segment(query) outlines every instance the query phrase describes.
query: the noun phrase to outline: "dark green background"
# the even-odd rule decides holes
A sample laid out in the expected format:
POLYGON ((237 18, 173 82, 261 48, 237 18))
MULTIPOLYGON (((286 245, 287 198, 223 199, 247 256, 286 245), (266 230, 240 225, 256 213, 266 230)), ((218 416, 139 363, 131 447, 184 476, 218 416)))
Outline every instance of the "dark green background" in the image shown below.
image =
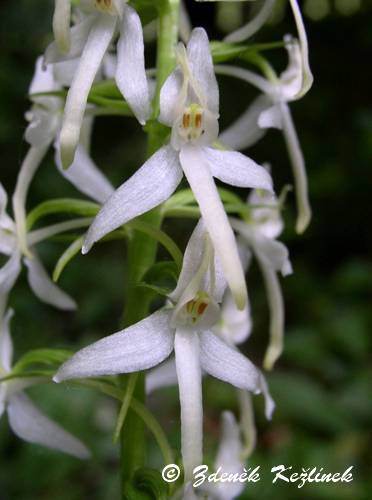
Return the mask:
MULTIPOLYGON (((258 446, 249 465, 261 465, 262 481, 249 487, 241 498, 280 499, 366 499, 372 497, 371 466, 372 373, 371 356, 371 241, 370 220, 372 129, 370 64, 372 41, 370 5, 364 2, 361 10, 353 16, 343 17, 334 10, 323 21, 307 23, 315 83, 310 93, 292 108, 307 163, 314 216, 309 230, 301 238, 293 232, 293 200, 290 195, 285 213, 287 227, 283 239, 290 249, 295 275, 282 280, 287 312, 286 349, 269 381, 277 407, 272 423, 264 422, 261 398, 257 398, 258 446), (311 485, 299 490, 293 485, 271 484, 270 467, 281 463, 295 467, 316 466, 335 472, 354 465, 354 482, 343 486, 311 485)), ((111 439, 115 416, 115 404, 89 391, 66 386, 48 385, 30 391, 40 407, 86 441, 93 451, 95 459, 86 463, 19 441, 9 431, 5 417, 0 421, 0 500, 35 500, 118 499, 118 453, 111 439)), ((77 348, 116 330, 122 311, 125 270, 123 244, 115 242, 98 246, 86 257, 78 257, 62 276, 61 285, 75 297, 79 304, 79 314, 62 314, 38 302, 27 288, 23 274, 11 296, 11 304, 16 313, 12 326, 16 358, 29 349, 48 346, 77 348)), ((26 123, 23 116, 28 107, 27 90, 36 56, 41 53, 51 38, 52 0, 2 0, 0 8, 0 119, 1 181, 9 192, 13 190, 19 165, 28 148, 23 138, 26 123)), ((136 123, 128 118, 102 118, 97 121, 94 132, 93 157, 116 186, 143 162, 146 138, 136 123)), ((253 305, 254 331, 244 350, 259 365, 267 340, 268 310, 260 276, 255 267, 249 272, 249 289, 253 305)), ((232 389, 214 380, 205 382, 205 413, 206 449, 211 458, 218 438, 219 412, 227 408, 237 408, 232 389)), ((272 131, 248 153, 258 162, 271 161, 277 189, 291 181, 287 155, 280 133, 272 131)), ((58 175, 50 154, 33 184, 29 203, 30 207, 48 198, 80 195, 58 175)), ((164 425, 175 448, 179 447, 177 390, 171 389, 150 398, 150 404, 164 425)), ((221 79, 222 124, 230 122, 255 95, 245 85, 221 79)), ((211 35, 220 37, 213 24, 213 5, 192 4, 193 22, 207 26, 211 35)), ((279 25, 265 28, 256 39, 271 42, 294 28, 288 11, 286 17, 279 25)), ((59 243, 51 242, 40 246, 40 252, 50 271, 65 246, 59 243)), ((164 226, 183 246, 186 242, 191 225, 169 220, 164 226)), ((269 56, 280 70, 286 59, 279 51, 269 56)), ((161 465, 157 451, 151 451, 153 464, 161 465)))

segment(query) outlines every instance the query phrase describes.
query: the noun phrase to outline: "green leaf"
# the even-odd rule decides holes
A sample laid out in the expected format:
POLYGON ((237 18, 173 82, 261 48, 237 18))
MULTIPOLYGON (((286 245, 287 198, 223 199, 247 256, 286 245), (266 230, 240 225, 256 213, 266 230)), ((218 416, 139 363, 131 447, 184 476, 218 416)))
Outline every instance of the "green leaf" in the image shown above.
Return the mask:
POLYGON ((66 198, 60 198, 58 199, 53 199, 42 203, 35 207, 27 216, 27 230, 29 231, 35 224, 38 220, 47 215, 56 214, 61 214, 78 215, 86 217, 90 217, 94 216, 98 213, 100 206, 93 202, 83 200, 66 198))
POLYGON ((58 365, 66 361, 72 354, 70 351, 57 349, 37 349, 28 352, 20 358, 14 366, 12 371, 19 373, 29 366, 35 364, 58 365))

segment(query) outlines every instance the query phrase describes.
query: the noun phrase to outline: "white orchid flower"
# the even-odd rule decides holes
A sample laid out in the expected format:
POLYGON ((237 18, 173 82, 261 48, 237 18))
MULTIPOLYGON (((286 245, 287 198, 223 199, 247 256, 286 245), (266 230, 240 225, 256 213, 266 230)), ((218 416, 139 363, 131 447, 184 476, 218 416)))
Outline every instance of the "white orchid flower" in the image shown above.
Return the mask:
MULTIPOLYGON (((36 296, 45 302, 61 309, 70 310, 77 308, 75 302, 51 281, 32 247, 41 241, 60 232, 84 226, 87 220, 76 219, 28 233, 26 226, 26 202, 29 186, 49 147, 53 142, 57 153, 59 148, 58 139, 62 116, 62 99, 56 96, 38 95, 39 93, 57 91, 63 88, 55 76, 62 74, 66 80, 71 62, 56 64, 43 70, 41 58, 36 61, 35 73, 29 89, 33 105, 26 116, 29 122, 25 136, 31 146, 21 166, 12 200, 14 221, 6 214, 7 196, 2 184, 0 187, 0 253, 10 257, 6 264, 0 269, 0 286, 9 292, 20 273, 22 258, 28 270, 28 281, 36 296)), ((113 187, 95 165, 89 156, 88 138, 90 134, 91 121, 86 119, 84 125, 85 137, 84 144, 80 144, 73 164, 68 172, 63 171, 56 153, 56 165, 64 177, 83 193, 99 203, 103 203, 114 191, 113 187)))
POLYGON ((275 239, 282 231, 283 224, 280 214, 280 206, 274 194, 256 191, 249 196, 249 202, 252 206, 250 224, 234 218, 230 218, 232 226, 239 234, 243 243, 254 253, 264 278, 270 310, 270 342, 264 360, 265 369, 271 369, 283 350, 284 319, 284 307, 282 293, 277 275, 278 271, 284 276, 291 274, 292 270, 287 248, 280 242, 275 239))
MULTIPOLYGON (((118 59, 115 78, 118 87, 140 123, 144 124, 149 117, 151 111, 149 91, 146 78, 144 59, 144 46, 142 28, 140 18, 134 9, 127 5, 126 0, 85 0, 80 3, 81 9, 84 13, 80 21, 69 30, 69 51, 65 53, 60 51, 61 42, 60 37, 47 48, 44 62, 48 64, 79 57, 79 63, 67 97, 65 108, 60 140, 61 148, 61 159, 63 167, 67 168, 72 164, 79 141, 83 119, 89 92, 106 53, 117 32, 120 32, 117 47, 118 59)), ((66 38, 65 26, 70 24, 70 10, 58 7, 62 1, 56 3, 55 19, 63 34, 62 39, 66 38)))
MULTIPOLYGON (((0 418, 5 411, 8 417, 10 427, 17 436, 25 441, 61 451, 82 459, 88 459, 90 456, 90 452, 82 442, 64 430, 37 409, 29 398, 23 391, 26 388, 36 383, 34 379, 11 379, 0 383, 0 418)), ((0 377, 4 377, 11 372, 12 357, 13 349, 9 328, 9 324, 13 314, 12 310, 8 310, 5 316, 0 317, 0 377)))
POLYGON ((218 136, 218 121, 219 99, 217 82, 214 73, 207 34, 201 27, 193 30, 187 49, 180 43, 177 54, 179 65, 166 81, 161 91, 160 100, 160 121, 172 128, 170 144, 162 147, 127 181, 110 197, 97 216, 87 234, 83 248, 83 253, 87 253, 94 243, 111 231, 167 200, 176 189, 185 174, 197 201, 215 250, 220 259, 227 280, 239 307, 243 308, 246 302, 246 287, 234 236, 213 179, 215 177, 231 185, 272 190, 271 176, 263 168, 247 157, 239 153, 231 151, 221 151, 210 147, 218 136))
POLYGON ((219 318, 219 306, 226 284, 218 258, 214 253, 210 238, 201 221, 191 237, 186 249, 182 268, 176 288, 169 297, 171 304, 132 326, 99 341, 83 349, 62 365, 54 378, 55 382, 76 378, 89 377, 134 372, 154 367, 167 358, 174 349, 181 408, 182 440, 182 452, 186 483, 191 477, 193 468, 202 463, 202 371, 242 389, 256 393, 260 392, 260 373, 247 358, 229 346, 211 331, 219 318))
POLYGON ((259 96, 242 116, 220 135, 220 140, 233 148, 244 149, 250 146, 260 139, 267 128, 277 128, 283 131, 292 167, 294 179, 298 214, 296 225, 297 232, 302 233, 309 224, 311 217, 311 210, 308 195, 308 189, 305 163, 289 107, 288 103, 303 97, 311 87, 313 79, 309 64, 307 36, 297 0, 290 0, 296 23, 299 41, 287 35, 285 39, 289 60, 287 69, 277 79, 274 74, 272 80, 266 79, 246 69, 221 65, 216 67, 217 72, 242 79, 253 85, 263 92, 263 96, 259 96))
POLYGON ((77 219, 53 226, 49 229, 32 231, 26 237, 27 255, 23 254, 18 236, 17 225, 6 213, 7 197, 6 192, 0 183, 0 253, 9 257, 7 261, 0 269, 0 297, 9 293, 17 279, 21 271, 22 259, 27 268, 27 273, 29 285, 36 296, 44 302, 63 310, 72 310, 76 309, 76 302, 52 282, 32 246, 50 236, 69 229, 73 229, 76 227, 82 227, 83 223, 82 219, 77 219))

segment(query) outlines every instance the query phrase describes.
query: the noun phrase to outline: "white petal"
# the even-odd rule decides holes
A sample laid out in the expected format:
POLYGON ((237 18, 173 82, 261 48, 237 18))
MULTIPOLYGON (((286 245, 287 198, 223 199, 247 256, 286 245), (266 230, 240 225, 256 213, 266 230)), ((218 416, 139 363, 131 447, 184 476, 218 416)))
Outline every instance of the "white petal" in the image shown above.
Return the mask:
POLYGON ((245 341, 249 336, 251 332, 252 326, 251 312, 250 311, 249 302, 243 310, 238 310, 232 296, 230 291, 227 291, 224 298, 222 307, 221 318, 222 324, 216 329, 220 335, 227 343, 236 345, 245 341))
MULTIPOLYGON (((30 95, 36 93, 45 92, 49 92, 61 89, 60 85, 55 81, 52 66, 47 67, 43 67, 43 57, 38 57, 36 61, 35 67, 35 71, 28 91, 30 95)), ((37 100, 41 98, 40 97, 35 99, 37 100)))
POLYGON ((231 289, 238 307, 243 309, 247 301, 247 294, 244 275, 240 260, 234 235, 230 225, 222 203, 204 155, 203 149, 188 145, 183 147, 180 153, 181 164, 188 181, 198 203, 207 229, 213 244, 215 250, 221 262, 225 277, 231 289))
POLYGON ((238 472, 242 465, 239 459, 241 449, 240 434, 239 427, 233 414, 233 413, 226 411, 222 413, 222 429, 220 442, 215 462, 215 468, 221 467, 225 472, 231 471, 238 472))
POLYGON ((253 227, 259 231, 263 235, 270 239, 274 239, 280 235, 283 229, 284 224, 281 215, 281 208, 280 203, 275 194, 267 191, 257 190, 253 190, 250 194, 247 200, 250 206, 250 215, 253 227))
POLYGON ((283 128, 283 132, 287 147, 291 162, 295 185, 295 190, 298 214, 296 224, 296 229, 297 233, 302 233, 307 227, 311 219, 311 209, 308 194, 308 184, 305 163, 304 159, 288 105, 285 103, 281 103, 281 107, 283 128))
POLYGON ((192 34, 187 46, 187 55, 190 68, 195 79, 201 87, 207 102, 207 109, 216 115, 218 115, 219 109, 219 91, 214 69, 213 62, 209 46, 209 42, 207 32, 202 28, 195 28, 192 32, 192 34))
POLYGON ((60 123, 60 117, 57 113, 53 113, 48 110, 34 106, 32 110, 29 113, 31 120, 25 132, 25 139, 30 145, 39 148, 49 146, 56 134, 60 123))
POLYGON ((17 436, 28 442, 44 446, 64 452, 82 459, 86 459, 90 457, 90 453, 83 443, 69 433, 64 430, 39 411, 28 397, 22 393, 11 395, 7 409, 10 427, 17 436))
POLYGON ((60 173, 80 191, 99 203, 102 204, 113 194, 114 188, 108 180, 96 166, 82 145, 78 145, 73 163, 67 171, 64 170, 60 161, 59 147, 55 144, 55 161, 60 173))
POLYGON ((170 386, 173 386, 177 384, 177 374, 176 370, 175 359, 171 357, 160 365, 159 365, 152 369, 147 373, 146 380, 146 393, 149 394, 158 389, 170 386))
POLYGON ((162 123, 171 127, 176 119, 176 115, 178 110, 178 101, 180 93, 182 88, 183 76, 181 71, 178 67, 170 74, 163 85, 161 89, 160 96, 160 110, 159 121, 162 123))
POLYGON ((181 40, 185 43, 189 41, 191 34, 192 29, 192 25, 191 20, 186 7, 184 0, 180 0, 179 11, 179 35, 181 40))
POLYGON ((29 254, 27 247, 26 209, 26 200, 29 187, 38 168, 39 168, 48 148, 48 144, 43 147, 31 147, 23 161, 18 174, 16 185, 12 201, 16 225, 16 229, 18 240, 18 244, 24 254, 29 254))
POLYGON ((258 126, 264 129, 271 128, 275 128, 281 130, 283 126, 282 121, 282 117, 280 109, 280 105, 275 105, 268 108, 261 112, 258 118, 258 126))
POLYGON ((44 57, 44 65, 47 65, 68 60, 74 59, 80 56, 88 39, 89 33, 95 20, 96 20, 98 15, 94 14, 85 17, 82 21, 70 29, 70 50, 66 53, 62 53, 59 49, 55 41, 50 44, 47 48, 44 57))
MULTIPOLYGON (((240 436, 240 430, 234 416, 231 412, 225 411, 222 415, 222 428, 221 437, 216 459, 214 465, 215 471, 221 466, 222 473, 231 474, 243 473, 243 464, 240 458, 242 446, 240 436)), ((208 490, 213 498, 217 500, 232 500, 238 497, 245 488, 244 482, 231 482, 222 482, 209 485, 208 490)))
POLYGON ((102 339, 90 345, 79 351, 61 366, 54 378, 55 383, 68 379, 127 373, 148 369, 160 363, 167 358, 173 349, 174 341, 174 332, 170 327, 170 311, 159 311, 134 325, 102 339))
POLYGON ((224 39, 225 42, 231 43, 235 43, 242 42, 246 40, 255 34, 265 24, 272 12, 274 4, 276 0, 265 0, 257 15, 246 24, 242 27, 226 36, 224 39))
POLYGON ((127 101, 133 112, 141 124, 144 125, 151 113, 149 90, 145 71, 144 50, 142 27, 140 19, 138 15, 134 9, 126 5, 124 9, 122 20, 120 27, 120 36, 117 47, 117 57, 116 82, 119 89, 127 101))
POLYGON ((286 35, 284 38, 286 48, 288 55, 288 63, 287 67, 280 75, 280 93, 283 100, 287 102, 296 99, 302 89, 303 77, 303 72, 301 48, 299 42, 290 35, 286 35))
POLYGON ((14 222, 12 220, 7 214, 6 211, 7 206, 8 198, 7 194, 2 184, 0 182, 0 228, 7 231, 13 232, 15 228, 14 222))
POLYGON ((94 243, 110 232, 136 217, 150 210, 166 200, 175 190, 182 178, 182 171, 179 165, 178 154, 168 145, 159 150, 128 180, 122 184, 106 202, 90 227, 85 240, 82 252, 87 253, 94 243))
POLYGON ((102 61, 114 34, 116 25, 116 17, 104 15, 98 17, 91 29, 88 38, 81 56, 79 65, 73 81, 68 93, 66 101, 62 128, 60 136, 61 152, 61 159, 64 168, 68 168, 72 163, 77 145, 78 145, 82 123, 86 106, 88 95, 102 61))
POLYGON ((187 287, 199 268, 203 259, 203 256, 205 249, 207 234, 203 219, 200 219, 198 223, 195 227, 186 247, 184 254, 182 267, 175 290, 168 296, 174 301, 178 301, 186 287, 187 287))
POLYGON ((253 145, 263 137, 266 131, 258 126, 258 117, 263 109, 264 111, 271 102, 265 94, 258 96, 242 115, 219 135, 219 141, 229 146, 233 149, 239 150, 243 150, 253 145))
POLYGON ((75 310, 77 307, 75 301, 68 295, 54 284, 47 274, 39 259, 34 254, 31 258, 25 258, 24 261, 28 269, 28 281, 31 288, 34 293, 40 300, 57 308, 63 310, 75 310))
POLYGON ((80 59, 76 58, 71 60, 63 61, 52 65, 48 65, 47 68, 52 68, 55 80, 61 86, 67 87, 71 86, 73 80, 79 64, 80 59))
POLYGON ((309 63, 308 46, 307 37, 300 9, 297 0, 289 0, 295 19, 296 24, 301 47, 302 57, 303 73, 303 77, 302 88, 300 92, 297 96, 297 98, 301 97, 311 88, 313 81, 313 76, 310 67, 309 63))
POLYGON ((256 367, 244 356, 234 349, 230 347, 224 342, 211 332, 202 332, 200 341, 201 351, 200 359, 202 367, 206 372, 215 377, 231 384, 238 388, 248 390, 255 393, 260 392, 260 374, 256 367))
POLYGON ((226 151, 209 148, 204 148, 203 151, 205 159, 208 164, 211 174, 223 182, 230 185, 241 187, 246 187, 262 189, 272 191, 272 180, 270 175, 265 168, 259 165, 248 157, 238 152, 232 151, 226 151))
POLYGON ((7 372, 11 371, 13 352, 13 347, 12 340, 10 335, 10 331, 9 324, 12 317, 14 313, 13 310, 9 309, 4 317, 0 319, 1 322, 0 327, 0 367, 7 372))
POLYGON ((202 383, 202 377, 199 356, 199 342, 198 333, 179 330, 176 333, 174 345, 177 375, 178 379, 180 403, 181 407, 181 438, 182 444, 181 448, 184 471, 184 477, 186 482, 192 479, 192 472, 195 467, 202 464, 203 428, 202 383))
POLYGON ((71 7, 71 0, 55 0, 55 8, 53 18, 53 30, 56 43, 58 47, 61 52, 68 52, 70 48, 70 29, 71 7))
POLYGON ((21 269, 20 255, 19 251, 15 251, 12 255, 7 261, 0 269, 0 295, 6 295, 13 288, 14 284, 18 277, 21 269))

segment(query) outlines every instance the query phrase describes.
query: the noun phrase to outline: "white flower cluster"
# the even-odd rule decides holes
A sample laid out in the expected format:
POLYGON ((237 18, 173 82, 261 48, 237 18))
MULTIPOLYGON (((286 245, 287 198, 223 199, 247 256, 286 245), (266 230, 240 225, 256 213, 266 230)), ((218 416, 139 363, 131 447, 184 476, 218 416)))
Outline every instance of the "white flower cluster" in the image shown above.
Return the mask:
MULTIPOLYGON (((289 0, 297 26, 299 40, 287 35, 284 40, 289 59, 288 68, 279 76, 263 77, 245 68, 228 65, 214 66, 207 34, 202 27, 188 32, 189 21, 184 7, 180 10, 183 39, 188 38, 187 45, 180 43, 175 47, 176 67, 163 84, 159 96, 159 122, 169 128, 169 139, 127 180, 115 190, 90 157, 90 139, 94 117, 100 113, 88 99, 93 83, 113 79, 133 114, 143 126, 152 116, 152 83, 146 74, 142 25, 138 13, 123 0, 82 0, 72 8, 70 0, 56 0, 53 22, 55 40, 38 61, 29 91, 33 106, 26 116, 29 123, 25 136, 30 148, 22 164, 12 199, 13 220, 6 213, 7 195, 0 184, 0 252, 9 258, 0 270, 0 376, 11 373, 12 347, 8 325, 13 312, 7 308, 8 296, 20 272, 22 261, 27 266, 29 286, 40 300, 64 310, 75 309, 75 302, 51 281, 37 256, 35 245, 53 235, 89 225, 81 251, 85 254, 102 238, 145 213, 168 201, 185 176, 196 202, 201 216, 187 244, 176 288, 167 296, 164 306, 144 319, 79 351, 60 367, 53 381, 121 374, 149 370, 146 383, 147 393, 178 383, 181 412, 181 448, 185 482, 184 498, 196 496, 190 485, 194 467, 203 463, 203 425, 202 376, 211 375, 235 387, 240 405, 240 425, 229 411, 223 415, 223 436, 216 464, 231 472, 248 457, 254 447, 255 435, 250 395, 262 393, 265 398, 267 419, 271 417, 274 407, 263 373, 236 347, 249 337, 252 323, 245 276, 253 254, 262 272, 270 309, 270 340, 263 364, 265 369, 271 369, 283 349, 284 309, 278 274, 286 275, 292 272, 286 247, 276 239, 282 231, 281 200, 275 196, 270 171, 250 158, 232 149, 246 149, 262 137, 265 130, 272 127, 282 129, 293 168, 298 209, 297 231, 303 231, 311 219, 304 162, 288 105, 305 94, 312 84, 305 30, 296 0, 289 0), (93 221, 87 218, 75 219, 31 231, 28 227, 26 209, 27 192, 34 175, 51 145, 55 152, 55 163, 60 173, 78 189, 102 207, 93 221), (261 94, 234 124, 219 135, 219 91, 215 73, 237 77, 257 87, 261 94), (227 215, 215 179, 231 186, 250 189, 244 219, 227 215), (62 91, 69 86, 65 103, 62 91)), ((89 454, 82 444, 39 413, 23 392, 33 379, 0 381, 0 415, 6 409, 11 428, 22 438, 84 458, 89 454)), ((246 26, 226 37, 226 42, 242 42, 261 27, 271 12, 274 2, 266 0, 255 18, 246 26)), ((234 499, 241 491, 241 486, 227 484, 204 492, 212 498, 234 499)))

